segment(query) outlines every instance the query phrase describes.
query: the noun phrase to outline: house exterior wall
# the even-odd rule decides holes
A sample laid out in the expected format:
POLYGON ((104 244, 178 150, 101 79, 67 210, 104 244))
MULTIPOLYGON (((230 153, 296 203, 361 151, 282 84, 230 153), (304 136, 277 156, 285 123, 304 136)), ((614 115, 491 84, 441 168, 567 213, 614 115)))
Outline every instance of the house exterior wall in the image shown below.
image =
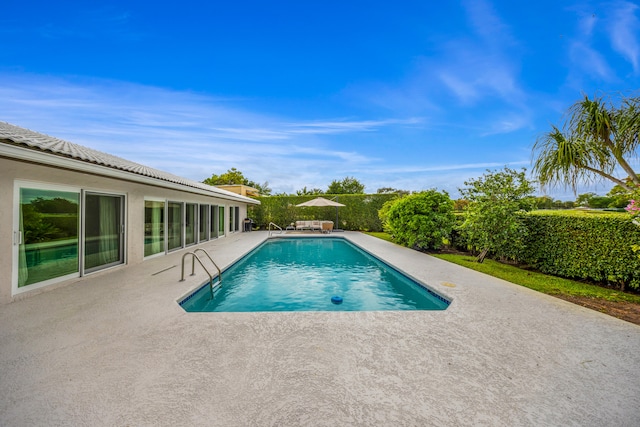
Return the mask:
MULTIPOLYGON (((80 188, 84 190, 125 195, 125 224, 126 224, 124 249, 125 263, 114 268, 124 268, 144 261, 144 206, 145 198, 160 199, 183 202, 224 206, 226 217, 229 206, 239 206, 240 227, 238 232, 242 232, 242 221, 247 215, 247 204, 242 201, 231 200, 194 193, 187 190, 183 191, 171 189, 92 174, 0 157, 0 304, 7 303, 19 298, 62 286, 83 278, 77 278, 53 284, 40 289, 26 290, 14 296, 12 278, 16 263, 14 259, 14 235, 16 220, 16 182, 32 184, 36 189, 40 185, 59 185, 80 188)), ((225 217, 225 235, 230 234, 228 218, 225 217)))

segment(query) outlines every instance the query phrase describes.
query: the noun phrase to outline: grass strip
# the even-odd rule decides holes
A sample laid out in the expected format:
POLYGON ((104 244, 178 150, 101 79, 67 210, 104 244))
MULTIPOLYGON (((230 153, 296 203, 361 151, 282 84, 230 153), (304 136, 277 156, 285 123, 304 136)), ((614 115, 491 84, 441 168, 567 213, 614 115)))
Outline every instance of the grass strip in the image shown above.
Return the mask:
POLYGON ((395 243, 392 238, 388 233, 384 232, 366 232, 364 233, 392 243, 395 243))
MULTIPOLYGON (((561 278, 530 270, 526 270, 515 266, 502 263, 488 258, 482 263, 476 262, 474 256, 454 254, 430 254, 435 257, 477 271, 550 295, 562 295, 600 299, 609 301, 626 302, 640 304, 640 296, 626 293, 616 290, 568 279, 561 278)), ((385 233, 366 233, 371 235, 393 243, 392 237, 385 233)))

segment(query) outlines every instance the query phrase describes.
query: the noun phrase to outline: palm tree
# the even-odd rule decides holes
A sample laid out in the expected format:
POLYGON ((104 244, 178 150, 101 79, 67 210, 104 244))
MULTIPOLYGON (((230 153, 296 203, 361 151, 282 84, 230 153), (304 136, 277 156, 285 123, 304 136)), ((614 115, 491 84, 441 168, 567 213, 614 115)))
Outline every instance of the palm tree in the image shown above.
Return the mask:
POLYGON ((597 97, 592 100, 585 96, 583 100, 576 102, 569 110, 569 119, 565 123, 564 132, 552 124, 552 130, 542 135, 534 144, 533 153, 535 158, 533 171, 542 186, 561 184, 569 185, 575 192, 580 182, 589 182, 595 179, 608 179, 631 193, 640 187, 640 179, 629 163, 629 158, 636 157, 639 144, 640 126, 640 97, 623 98, 618 108, 597 97), (612 175, 619 166, 629 176, 625 179, 620 179, 612 175))

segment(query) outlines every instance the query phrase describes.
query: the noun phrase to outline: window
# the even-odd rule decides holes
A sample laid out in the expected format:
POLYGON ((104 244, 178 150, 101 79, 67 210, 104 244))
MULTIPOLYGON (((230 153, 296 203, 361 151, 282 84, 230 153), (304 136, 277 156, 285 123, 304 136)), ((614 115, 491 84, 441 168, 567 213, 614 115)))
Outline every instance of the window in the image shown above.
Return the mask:
POLYGON ((17 288, 70 275, 79 275, 79 248, 80 192, 35 188, 20 188, 18 210, 19 226, 17 243, 17 288))
POLYGON ((165 201, 157 201, 145 200, 145 224, 144 247, 144 257, 160 253, 165 251, 165 201))
POLYGON ((209 205, 199 205, 199 240, 200 242, 204 241, 209 240, 209 205))
POLYGON ((185 246, 192 245, 196 243, 196 229, 197 231, 196 222, 196 213, 198 205, 196 204, 188 203, 186 204, 185 223, 185 246))
POLYGON ((218 225, 218 236, 224 236, 225 234, 225 210, 224 206, 219 206, 219 213, 218 220, 219 218, 218 225))
POLYGON ((169 251, 183 247, 182 216, 183 218, 183 203, 177 202, 168 202, 167 217, 167 231, 168 249, 169 251))
POLYGON ((84 209, 84 271, 95 270, 123 263, 124 259, 124 247, 123 196, 90 193, 86 193, 84 209))
POLYGON ((235 207, 231 206, 230 208, 229 206, 229 230, 230 232, 234 232, 239 231, 240 227, 239 222, 240 224, 239 211, 239 207, 235 207))
POLYGON ((221 212, 218 206, 174 201, 161 201, 145 200, 145 256, 176 250, 215 238, 219 235, 218 228, 220 224, 219 216, 221 212), (163 231, 166 225, 166 233, 163 231))
POLYGON ((213 239, 218 237, 218 226, 219 228, 218 222, 219 210, 217 205, 211 205, 210 208, 210 238, 213 239))

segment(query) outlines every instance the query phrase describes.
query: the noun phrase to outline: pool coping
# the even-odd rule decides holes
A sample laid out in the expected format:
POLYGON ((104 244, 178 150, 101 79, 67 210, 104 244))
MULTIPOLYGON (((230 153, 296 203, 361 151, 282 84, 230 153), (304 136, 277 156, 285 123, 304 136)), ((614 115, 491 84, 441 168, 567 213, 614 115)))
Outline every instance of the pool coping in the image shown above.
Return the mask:
MULTIPOLYGON (((640 414, 640 327, 624 321, 359 233, 345 231, 344 236, 409 275, 418 278, 454 300, 445 311, 206 313, 186 313, 175 300, 203 281, 201 274, 178 283, 181 251, 95 276, 0 307, 0 425, 197 425, 218 426, 263 425, 527 425, 634 426, 640 414)), ((224 268, 267 238, 268 232, 238 233, 203 245, 224 268)))

